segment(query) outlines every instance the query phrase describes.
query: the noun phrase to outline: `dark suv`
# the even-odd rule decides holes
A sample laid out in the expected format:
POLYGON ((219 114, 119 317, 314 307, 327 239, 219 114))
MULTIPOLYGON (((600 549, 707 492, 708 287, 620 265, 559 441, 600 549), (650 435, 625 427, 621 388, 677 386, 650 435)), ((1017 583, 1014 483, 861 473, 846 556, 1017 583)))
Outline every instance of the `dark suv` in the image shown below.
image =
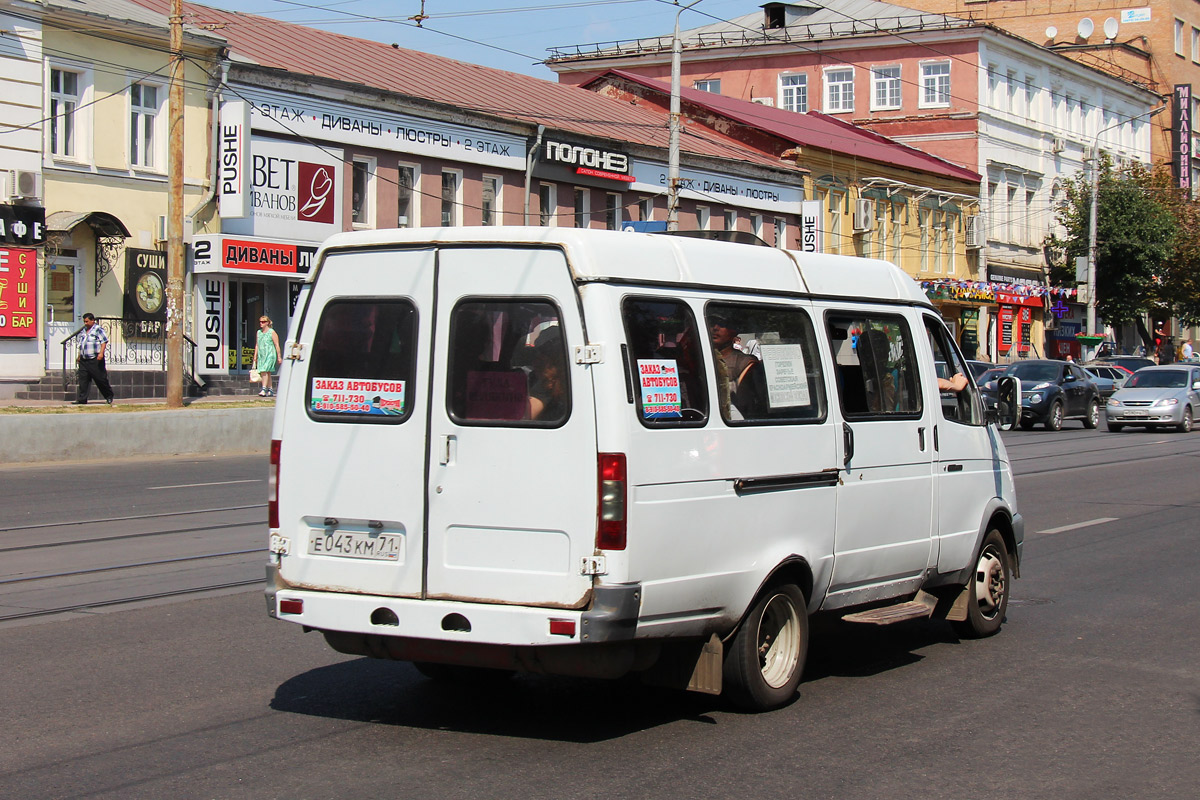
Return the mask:
POLYGON ((1027 431, 1040 422, 1047 430, 1060 431, 1064 419, 1080 419, 1085 427, 1090 429, 1098 427, 1100 403, 1098 389, 1084 370, 1074 363, 1051 360, 1028 360, 1011 364, 1004 373, 1020 379, 1022 392, 1021 427, 1027 431))

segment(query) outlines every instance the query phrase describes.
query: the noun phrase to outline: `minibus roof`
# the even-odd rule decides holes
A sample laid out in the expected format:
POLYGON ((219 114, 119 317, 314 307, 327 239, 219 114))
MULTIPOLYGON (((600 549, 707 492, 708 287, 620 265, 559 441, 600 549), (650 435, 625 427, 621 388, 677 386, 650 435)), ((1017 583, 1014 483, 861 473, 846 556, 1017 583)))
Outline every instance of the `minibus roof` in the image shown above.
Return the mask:
POLYGON ((323 244, 311 281, 322 267, 327 251, 394 246, 548 246, 563 250, 576 282, 604 282, 733 288, 748 291, 895 301, 930 305, 917 283, 889 261, 785 250, 769 247, 657 234, 553 227, 483 226, 469 227, 388 229, 335 234, 323 244))

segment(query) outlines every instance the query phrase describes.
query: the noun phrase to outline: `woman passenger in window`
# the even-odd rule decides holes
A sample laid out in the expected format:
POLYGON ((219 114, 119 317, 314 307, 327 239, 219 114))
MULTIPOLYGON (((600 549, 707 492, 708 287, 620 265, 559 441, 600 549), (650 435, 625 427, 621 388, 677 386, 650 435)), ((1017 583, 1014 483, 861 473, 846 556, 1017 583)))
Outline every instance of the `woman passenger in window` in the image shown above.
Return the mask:
POLYGON ((537 339, 532 365, 532 384, 529 391, 529 419, 550 422, 561 420, 567 415, 567 387, 561 335, 556 327, 542 332, 537 339))

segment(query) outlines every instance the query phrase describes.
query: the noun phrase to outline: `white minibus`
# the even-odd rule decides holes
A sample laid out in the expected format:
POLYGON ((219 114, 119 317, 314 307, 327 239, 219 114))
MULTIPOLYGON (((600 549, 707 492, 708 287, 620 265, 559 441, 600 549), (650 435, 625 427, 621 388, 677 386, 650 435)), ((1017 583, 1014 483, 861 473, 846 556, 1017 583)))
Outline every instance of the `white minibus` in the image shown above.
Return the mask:
POLYGON ((354 232, 328 239, 300 297, 280 372, 271 451, 269 613, 320 633, 339 652, 410 661, 432 678, 467 680, 498 670, 614 678, 637 672, 648 683, 728 695, 737 706, 761 711, 790 701, 803 674, 811 614, 826 613, 869 625, 921 618, 946 619, 964 637, 986 637, 1001 628, 1024 534, 1005 448, 951 334, 916 283, 888 262, 667 235, 556 228, 483 227, 354 232), (968 377, 962 391, 939 389, 938 367, 968 377))

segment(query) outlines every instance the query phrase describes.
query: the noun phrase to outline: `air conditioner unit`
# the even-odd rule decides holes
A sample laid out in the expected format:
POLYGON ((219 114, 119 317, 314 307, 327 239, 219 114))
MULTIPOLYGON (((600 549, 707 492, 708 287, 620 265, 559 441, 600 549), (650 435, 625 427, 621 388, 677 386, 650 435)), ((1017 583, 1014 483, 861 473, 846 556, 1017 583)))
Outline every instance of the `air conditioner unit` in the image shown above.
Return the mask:
POLYGON ((978 249, 983 247, 984 239, 979 216, 971 216, 966 218, 965 229, 965 245, 967 249, 978 249))
POLYGON ((853 218, 853 231, 856 233, 863 233, 873 229, 875 222, 875 211, 874 200, 868 199, 855 199, 853 218))
POLYGON ((1053 137, 1051 144, 1051 149, 1053 153, 1060 153, 1064 151, 1066 146, 1066 140, 1062 137, 1053 137))
POLYGON ((8 199, 39 199, 41 195, 41 174, 37 172, 28 170, 9 170, 7 174, 5 193, 8 199))
POLYGON ((770 97, 754 97, 751 102, 758 104, 766 106, 774 107, 775 103, 774 98, 770 97))

